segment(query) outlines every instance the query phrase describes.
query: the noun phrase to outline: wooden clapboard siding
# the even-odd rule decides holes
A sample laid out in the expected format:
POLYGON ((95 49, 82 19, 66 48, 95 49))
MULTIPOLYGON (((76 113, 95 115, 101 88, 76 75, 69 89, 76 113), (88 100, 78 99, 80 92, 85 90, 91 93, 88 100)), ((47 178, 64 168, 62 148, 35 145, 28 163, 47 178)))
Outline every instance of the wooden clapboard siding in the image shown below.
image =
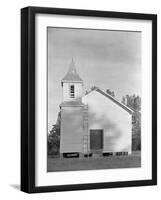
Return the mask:
POLYGON ((85 105, 83 107, 83 151, 82 152, 86 154, 87 152, 88 154, 89 148, 89 139, 88 124, 88 107, 89 106, 85 105))
POLYGON ((82 83, 78 83, 72 82, 68 83, 67 81, 67 83, 63 83, 63 101, 70 101, 74 99, 77 99, 82 97, 83 90, 82 83), (74 98, 71 98, 70 95, 70 85, 74 85, 74 98))
POLYGON ((106 96, 95 90, 90 93, 82 98, 82 102, 87 105, 88 105, 88 130, 95 129, 103 129, 104 134, 103 143, 103 152, 121 152, 119 151, 127 152, 131 153, 132 141, 132 127, 131 114, 125 109, 117 104, 109 98, 106 97, 106 96))
POLYGON ((60 153, 78 152, 82 152, 83 146, 83 111, 81 106, 77 106, 73 107, 69 106, 70 107, 62 107, 61 110, 61 121, 60 144, 60 153))

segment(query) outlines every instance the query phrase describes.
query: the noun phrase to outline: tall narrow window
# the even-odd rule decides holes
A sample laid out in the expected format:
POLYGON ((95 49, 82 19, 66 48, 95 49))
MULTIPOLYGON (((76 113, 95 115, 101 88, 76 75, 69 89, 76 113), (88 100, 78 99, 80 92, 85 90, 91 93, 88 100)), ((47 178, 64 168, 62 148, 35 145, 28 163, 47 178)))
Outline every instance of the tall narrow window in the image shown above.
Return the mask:
POLYGON ((73 98, 74 98, 74 85, 71 85, 70 88, 70 97, 73 98))

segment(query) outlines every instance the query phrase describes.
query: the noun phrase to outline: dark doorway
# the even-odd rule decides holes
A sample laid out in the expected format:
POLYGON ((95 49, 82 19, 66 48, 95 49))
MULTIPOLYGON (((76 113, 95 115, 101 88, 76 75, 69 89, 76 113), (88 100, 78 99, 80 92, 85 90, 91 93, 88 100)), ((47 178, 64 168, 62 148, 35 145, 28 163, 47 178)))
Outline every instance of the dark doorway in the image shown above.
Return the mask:
POLYGON ((94 129, 96 130, 90 130, 90 149, 93 150, 97 150, 95 151, 99 150, 102 150, 103 148, 103 130, 99 129, 94 129))

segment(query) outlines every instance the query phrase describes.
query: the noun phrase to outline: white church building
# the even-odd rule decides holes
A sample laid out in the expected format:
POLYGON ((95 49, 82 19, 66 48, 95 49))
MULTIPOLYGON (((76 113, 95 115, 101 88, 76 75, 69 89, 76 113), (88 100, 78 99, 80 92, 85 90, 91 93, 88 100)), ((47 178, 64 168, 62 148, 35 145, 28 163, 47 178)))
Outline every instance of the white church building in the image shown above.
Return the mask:
POLYGON ((103 155, 103 156, 110 155, 126 155, 131 154, 132 148, 132 115, 133 111, 110 95, 106 93, 99 89, 92 90, 92 91, 85 95, 83 93, 83 81, 78 74, 76 70, 73 59, 67 73, 61 81, 63 93, 63 99, 60 105, 60 154, 65 157, 72 156, 83 157, 81 156, 103 155))

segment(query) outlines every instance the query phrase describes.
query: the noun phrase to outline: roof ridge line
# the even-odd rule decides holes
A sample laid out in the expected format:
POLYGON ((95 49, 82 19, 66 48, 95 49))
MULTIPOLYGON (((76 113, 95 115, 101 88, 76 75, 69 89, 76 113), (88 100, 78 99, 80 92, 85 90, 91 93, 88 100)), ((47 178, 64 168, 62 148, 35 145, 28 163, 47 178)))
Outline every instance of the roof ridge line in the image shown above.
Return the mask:
POLYGON ((128 107, 115 98, 101 90, 102 89, 96 88, 95 90, 101 93, 104 93, 102 94, 108 97, 112 100, 119 104, 123 109, 124 107, 126 111, 127 110, 131 112, 131 113, 136 112, 134 110, 128 107))

